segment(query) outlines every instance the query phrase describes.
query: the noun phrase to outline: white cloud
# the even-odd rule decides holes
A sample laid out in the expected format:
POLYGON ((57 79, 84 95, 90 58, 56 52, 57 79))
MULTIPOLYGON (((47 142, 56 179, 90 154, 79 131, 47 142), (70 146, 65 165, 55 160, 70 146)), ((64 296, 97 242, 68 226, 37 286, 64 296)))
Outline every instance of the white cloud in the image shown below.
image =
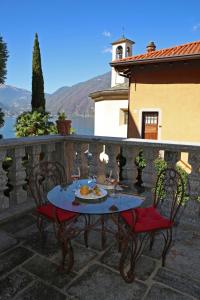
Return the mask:
POLYGON ((196 31, 200 29, 200 23, 198 23, 193 26, 193 31, 196 31))
POLYGON ((111 37, 111 32, 104 30, 102 34, 103 36, 107 37, 111 37))
POLYGON ((105 48, 101 51, 104 53, 112 53, 112 48, 110 47, 103 47, 105 48))

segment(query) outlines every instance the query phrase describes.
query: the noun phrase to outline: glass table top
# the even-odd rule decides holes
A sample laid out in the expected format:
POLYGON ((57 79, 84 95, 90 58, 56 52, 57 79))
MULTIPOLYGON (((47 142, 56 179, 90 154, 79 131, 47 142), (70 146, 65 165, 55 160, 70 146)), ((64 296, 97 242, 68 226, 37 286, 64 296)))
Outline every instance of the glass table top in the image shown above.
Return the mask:
POLYGON ((47 197, 50 203, 59 208, 66 210, 83 214, 106 214, 115 213, 138 207, 143 203, 143 199, 138 196, 122 193, 108 193, 108 195, 98 203, 87 203, 79 202, 77 198, 74 205, 75 195, 75 191, 83 185, 87 184, 92 187, 96 184, 94 180, 82 179, 83 180, 78 180, 74 182, 70 185, 66 187, 63 187, 59 185, 55 187, 48 193, 47 197))

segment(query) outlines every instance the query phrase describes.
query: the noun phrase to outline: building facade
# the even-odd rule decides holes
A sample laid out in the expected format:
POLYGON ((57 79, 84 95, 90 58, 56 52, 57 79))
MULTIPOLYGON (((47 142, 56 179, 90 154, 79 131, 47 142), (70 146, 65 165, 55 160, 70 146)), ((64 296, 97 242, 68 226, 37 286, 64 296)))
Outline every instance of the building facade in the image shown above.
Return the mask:
MULTIPOLYGON (((112 66, 111 77, 111 89, 103 90, 94 92, 89 95, 95 103, 95 115, 94 134, 100 136, 128 137, 127 136, 128 110, 128 101, 129 85, 129 81, 126 77, 122 76, 112 66)), ((112 61, 115 61, 117 59, 123 59, 129 57, 132 53, 132 46, 134 42, 128 39, 123 36, 123 37, 112 43, 112 61)))
POLYGON ((200 74, 200 41, 165 49, 155 51, 155 44, 151 42, 147 47, 147 53, 135 56, 132 56, 115 60, 111 64, 119 74, 126 76, 129 80, 130 90, 128 104, 128 137, 177 141, 181 141, 200 142, 200 74))

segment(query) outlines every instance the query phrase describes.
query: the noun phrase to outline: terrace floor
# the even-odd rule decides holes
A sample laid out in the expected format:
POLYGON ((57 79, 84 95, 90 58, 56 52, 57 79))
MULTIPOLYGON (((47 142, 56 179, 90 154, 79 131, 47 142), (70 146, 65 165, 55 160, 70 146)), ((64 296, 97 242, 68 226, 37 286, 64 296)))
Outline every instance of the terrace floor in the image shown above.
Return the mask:
POLYGON ((73 270, 70 274, 60 273, 57 270, 60 255, 58 246, 54 236, 52 226, 48 226, 47 231, 47 239, 45 243, 41 240, 36 227, 34 214, 30 211, 29 213, 0 224, 0 299, 28 299, 35 300, 46 299, 51 300, 74 299, 107 300, 156 299, 179 299, 183 300, 200 299, 200 232, 198 228, 180 225, 176 232, 175 239, 175 243, 171 248, 166 261, 166 267, 161 267, 161 262, 158 257, 160 246, 159 239, 151 252, 145 251, 138 264, 136 274, 136 280, 130 284, 125 283, 117 270, 119 255, 113 239, 109 237, 106 249, 102 252, 100 244, 100 239, 97 233, 91 233, 89 241, 90 247, 87 249, 84 245, 82 237, 78 237, 73 243, 75 255, 75 264, 73 270))

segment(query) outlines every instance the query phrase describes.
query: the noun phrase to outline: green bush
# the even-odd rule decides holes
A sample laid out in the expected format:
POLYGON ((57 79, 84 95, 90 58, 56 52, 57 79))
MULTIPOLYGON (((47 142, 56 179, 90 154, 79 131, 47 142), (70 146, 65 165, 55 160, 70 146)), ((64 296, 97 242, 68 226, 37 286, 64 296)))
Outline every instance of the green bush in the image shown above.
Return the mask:
POLYGON ((32 112, 24 112, 20 115, 18 117, 15 124, 16 134, 17 137, 36 136, 42 135, 57 134, 57 128, 54 122, 50 121, 51 118, 50 113, 46 112, 42 112, 34 111, 32 112))
POLYGON ((143 150, 140 150, 138 156, 136 156, 135 160, 135 164, 137 167, 137 168, 142 170, 143 169, 146 167, 146 161, 143 155, 143 150))

